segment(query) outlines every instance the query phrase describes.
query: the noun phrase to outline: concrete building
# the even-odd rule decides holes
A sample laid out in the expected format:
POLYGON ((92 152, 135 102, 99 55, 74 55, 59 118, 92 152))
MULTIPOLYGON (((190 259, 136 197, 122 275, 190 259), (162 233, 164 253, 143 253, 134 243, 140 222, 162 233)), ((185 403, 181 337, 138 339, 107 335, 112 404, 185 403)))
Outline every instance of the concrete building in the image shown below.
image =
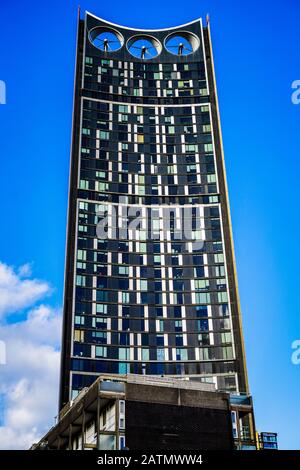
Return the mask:
POLYGON ((226 180, 209 23, 205 24, 199 19, 178 27, 147 31, 116 25, 86 12, 84 19, 78 19, 77 57, 75 85, 64 306, 60 408, 76 396, 82 388, 90 386, 100 373, 181 376, 216 385, 217 390, 249 394, 226 180))
POLYGON ((233 425, 232 416, 246 415, 252 419, 252 406, 251 397, 237 397, 235 401, 229 393, 216 391, 214 385, 185 380, 162 377, 153 377, 128 374, 130 375, 101 375, 90 388, 83 389, 78 396, 61 410, 58 422, 32 449, 113 450, 123 449, 136 450, 172 450, 181 451, 189 449, 202 450, 227 450, 242 448, 255 448, 255 433, 244 435, 242 429, 233 425))
POLYGON ((69 410, 47 437, 50 448, 106 447, 119 448, 125 447, 138 448, 140 434, 132 429, 133 403, 138 417, 139 401, 131 399, 134 387, 151 389, 156 379, 170 384, 159 388, 161 403, 144 396, 149 412, 143 433, 147 447, 154 445, 150 431, 159 418, 158 407, 174 409, 174 413, 164 413, 166 426, 172 428, 181 412, 182 421, 173 438, 158 440, 155 445, 183 445, 194 445, 192 425, 202 434, 200 444, 206 447, 229 446, 227 414, 230 413, 235 448, 253 448, 255 434, 252 401, 248 384, 230 214, 209 20, 198 19, 187 24, 165 29, 145 30, 116 25, 87 12, 82 19, 79 12, 74 95, 73 123, 65 277, 60 397, 60 410, 69 410), (201 426, 200 414, 212 416, 206 430, 215 430, 216 436, 207 436, 201 426), (89 396, 94 404, 76 421, 77 402, 85 407, 89 396), (200 402, 178 404, 178 398, 189 393, 200 402), (87 417, 97 409, 96 421, 86 430, 87 417), (126 408, 126 433, 121 426, 123 406, 126 408), (195 422, 189 418, 192 407, 198 414, 195 422), (114 385, 121 391, 100 389, 114 385), (121 377, 107 381, 104 374, 121 377), (224 439, 218 438, 220 429, 224 430, 224 439), (141 375, 138 384, 131 378, 141 375))
POLYGON ((260 450, 278 450, 278 444, 277 433, 271 432, 257 432, 257 449, 260 450))

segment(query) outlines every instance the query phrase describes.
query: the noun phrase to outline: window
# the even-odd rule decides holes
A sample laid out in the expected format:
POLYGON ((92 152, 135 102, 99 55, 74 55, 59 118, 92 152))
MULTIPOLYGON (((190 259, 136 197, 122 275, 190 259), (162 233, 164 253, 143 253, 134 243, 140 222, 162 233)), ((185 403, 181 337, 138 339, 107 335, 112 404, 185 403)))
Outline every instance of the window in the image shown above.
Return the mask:
POLYGON ((86 260, 86 251, 84 250, 78 250, 77 253, 77 259, 83 261, 81 260, 86 260))
POLYGON ((119 111, 119 113, 128 113, 128 106, 124 105, 119 105, 118 109, 119 111))
POLYGON ((207 306, 196 306, 196 309, 197 317, 207 317, 208 315, 208 310, 207 306))
POLYGON ((228 297, 227 292, 220 292, 216 295, 218 295, 218 302, 222 303, 223 302, 228 302, 228 297))
POLYGON ((221 317, 228 316, 229 314, 229 308, 228 304, 221 304, 223 305, 219 305, 218 310, 219 308, 219 314, 221 317))
POLYGON ((119 348, 119 359, 122 360, 129 360, 130 358, 130 349, 128 348, 119 348))
POLYGON ((187 165, 187 172, 190 173, 196 173, 197 169, 197 166, 194 164, 190 164, 192 165, 187 165))
POLYGON ((100 130, 100 139, 104 140, 108 140, 109 138, 109 132, 100 130))
POLYGON ((208 293, 196 293, 196 303, 200 303, 198 304, 205 303, 210 303, 210 294, 208 293))
POLYGON ((86 284, 86 277, 81 275, 77 275, 76 278, 76 285, 79 286, 84 287, 86 284))
POLYGON ((209 288, 209 281, 207 280, 202 280, 196 279, 195 282, 195 289, 200 290, 207 290, 205 289, 209 288))
POLYGON ((119 266, 118 271, 119 269, 119 274, 122 275, 128 275, 129 273, 129 267, 127 266, 119 266))
POLYGON ((216 280, 217 288, 219 290, 225 289, 226 287, 226 280, 225 278, 221 278, 216 280))
POLYGON ((95 315, 92 319, 92 328, 98 328, 103 330, 107 330, 107 318, 103 318, 95 317, 95 315))
POLYGON ((130 369, 130 364, 123 363, 119 363, 119 374, 125 374, 129 373, 130 369))
POLYGON ((97 183, 96 184, 96 189, 101 192, 103 191, 107 191, 109 188, 109 184, 104 182, 99 182, 97 183))
POLYGON ((214 255, 214 259, 215 263, 224 263, 224 257, 223 253, 218 253, 220 254, 216 254, 214 255))
POLYGON ((87 180, 80 180, 80 189, 87 190, 89 189, 89 181, 87 180))
POLYGON ((122 301, 123 305, 125 303, 129 303, 129 293, 127 292, 122 292, 122 301))
POLYGON ((79 209, 83 211, 87 211, 89 209, 89 205, 88 202, 86 202, 80 201, 79 204, 79 209))
POLYGON ((216 276, 219 277, 225 276, 225 266, 223 265, 218 265, 220 266, 216 266, 215 269, 216 276))
POLYGON ((204 151, 207 152, 213 152, 213 145, 211 144, 204 144, 204 151))
POLYGON ((84 325, 85 321, 85 317, 77 315, 75 317, 75 322, 76 326, 80 325, 84 325))
POLYGON ((193 132, 193 126, 184 126, 184 133, 187 134, 192 134, 193 132))
POLYGON ((113 435, 101 435, 100 438, 100 450, 115 450, 116 448, 116 437, 113 435))
POLYGON ((165 350, 163 348, 159 348, 158 350, 157 348, 157 360, 160 361, 164 361, 165 359, 165 350))
POLYGON ((187 81, 178 81, 178 88, 189 88, 189 81, 185 80, 187 81))
POLYGON ((107 357, 107 347, 101 346, 96 346, 95 349, 95 356, 98 357, 107 357))
POLYGON ((96 171, 96 178, 105 179, 106 177, 106 173, 103 171, 96 171))
POLYGON ((128 115, 126 114, 119 114, 119 122, 127 122, 128 120, 128 115))
POLYGON ((176 166, 174 165, 169 165, 167 168, 168 175, 169 174, 176 174, 176 166))
POLYGON ((210 344, 210 338, 209 333, 202 333, 198 335, 198 342, 200 346, 209 346, 210 344))
POLYGON ((185 147, 186 152, 198 152, 198 145, 196 145, 186 144, 185 147))
POLYGON ((138 134, 137 137, 137 142, 140 143, 144 143, 144 135, 142 134, 138 134))
POLYGON ((105 304, 96 304, 96 313, 105 314, 107 314, 107 305, 105 304))
POLYGON ((176 359, 179 360, 188 360, 188 356, 187 351, 186 349, 176 349, 176 359))
POLYGON ((209 331, 209 323, 207 319, 201 319, 203 320, 198 320, 197 323, 198 331, 209 331))
POLYGON ((221 333, 221 343, 223 344, 227 343, 231 343, 232 342, 231 333, 229 332, 224 332, 226 333, 221 333))
POLYGON ((233 359, 233 350, 231 346, 227 347, 223 347, 222 350, 222 355, 223 359, 229 360, 233 359))
POLYGON ((215 183, 216 181, 216 175, 214 174, 208 174, 207 177, 207 182, 210 183, 215 183))
POLYGON ((143 361, 148 361, 149 359, 149 349, 145 348, 142 348, 141 352, 142 360, 143 361))
POLYGON ((96 331, 92 331, 92 341, 105 344, 107 343, 107 334, 106 332, 96 331))
POLYGON ((77 269, 82 269, 82 270, 84 269, 85 271, 86 267, 86 263, 80 262, 78 261, 76 265, 77 267, 77 269))
POLYGON ((209 350, 211 349, 205 348, 200 348, 199 351, 199 356, 200 360, 208 360, 210 359, 209 354, 209 350))
POLYGON ((141 243, 139 244, 140 248, 140 252, 142 253, 146 253, 147 251, 147 244, 145 243, 141 243))
POLYGON ((84 331, 80 330, 74 330, 74 341, 79 342, 83 342, 84 340, 84 331))

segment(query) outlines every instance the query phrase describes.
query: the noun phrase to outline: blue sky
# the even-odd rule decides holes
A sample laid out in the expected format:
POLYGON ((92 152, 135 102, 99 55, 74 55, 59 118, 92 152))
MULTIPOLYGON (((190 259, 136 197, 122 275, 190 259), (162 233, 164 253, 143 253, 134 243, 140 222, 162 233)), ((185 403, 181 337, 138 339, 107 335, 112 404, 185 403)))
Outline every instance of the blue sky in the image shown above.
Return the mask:
MULTIPOLYGON (((298 0, 250 1, 192 0, 184 2, 176 0, 154 0, 146 4, 136 0, 107 2, 81 0, 81 8, 116 23, 143 28, 174 26, 210 14, 235 244, 250 384, 254 399, 257 427, 261 430, 278 431, 280 448, 300 449, 300 408, 299 403, 300 367, 291 363, 291 343, 300 337, 300 299, 298 292, 300 253, 296 246, 299 236, 300 106, 291 104, 292 82, 300 78, 299 20, 300 6, 298 0)), ((7 89, 7 105, 0 105, 1 199, 0 261, 5 264, 4 274, 14 267, 14 282, 26 287, 30 281, 38 291, 29 299, 15 304, 11 295, 11 306, 3 308, 2 325, 7 329, 18 321, 28 328, 36 321, 56 321, 56 313, 62 302, 69 160, 77 3, 70 0, 61 2, 57 0, 38 2, 29 0, 9 2, 1 5, 0 26, 0 79, 5 81, 7 89), (41 303, 46 305, 48 314, 38 309, 41 303), (27 271, 17 269, 31 262, 27 271)), ((51 353, 57 359, 57 341, 51 336, 51 353)), ((0 375, 9 366, 9 357, 7 366, 0 366, 0 375)), ((15 387, 12 375, 6 378, 15 387)), ((39 347, 47 347, 35 338, 39 347)), ((4 420, 11 416, 4 411, 4 420)))

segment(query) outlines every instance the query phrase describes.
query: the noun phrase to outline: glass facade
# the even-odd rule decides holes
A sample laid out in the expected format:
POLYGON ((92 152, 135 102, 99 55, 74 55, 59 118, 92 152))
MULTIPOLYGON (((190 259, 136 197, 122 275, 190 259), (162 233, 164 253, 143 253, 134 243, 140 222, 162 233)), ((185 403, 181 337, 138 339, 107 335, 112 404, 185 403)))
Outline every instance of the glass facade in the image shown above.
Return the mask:
POLYGON ((278 450, 278 448, 277 433, 267 432, 258 433, 257 439, 258 441, 258 446, 259 450, 278 450))
POLYGON ((182 375, 194 380, 215 383, 218 389, 247 392, 247 385, 227 194, 208 28, 199 20, 172 30, 143 32, 113 25, 88 13, 84 20, 79 20, 74 106, 65 289, 61 392, 61 406, 86 386, 90 385, 100 373, 131 373, 175 376, 182 375))

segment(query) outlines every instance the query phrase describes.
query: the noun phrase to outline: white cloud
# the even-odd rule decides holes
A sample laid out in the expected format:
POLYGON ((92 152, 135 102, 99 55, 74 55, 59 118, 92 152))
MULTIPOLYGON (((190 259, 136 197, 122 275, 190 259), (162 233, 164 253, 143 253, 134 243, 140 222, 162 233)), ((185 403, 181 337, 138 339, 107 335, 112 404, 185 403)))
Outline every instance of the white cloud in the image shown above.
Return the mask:
MULTIPOLYGON (((61 312, 48 306, 42 304, 27 313, 26 321, 19 322, 6 325, 4 332, 6 332, 10 340, 16 340, 17 343, 20 338, 24 343, 29 339, 29 350, 32 344, 49 345, 59 348, 60 347, 61 339, 59 334, 61 322, 61 312)), ((1 325, 0 327, 0 333, 1 331, 1 325)))
POLYGON ((0 262, 0 318, 7 314, 16 312, 23 309, 31 306, 46 295, 50 293, 51 289, 47 282, 36 279, 23 279, 24 275, 30 275, 30 266, 29 264, 21 266, 19 273, 18 275, 12 267, 0 262))
MULTIPOLYGON (((54 417, 57 413, 58 407, 58 389, 60 356, 59 349, 61 337, 61 315, 59 310, 46 305, 34 306, 36 295, 31 295, 31 309, 27 312, 25 320, 14 323, 5 323, 6 317, 2 316, 3 322, 0 326, 0 340, 5 341, 7 365, 0 365, 1 380, 0 385, 0 390, 4 403, 4 420, 0 429, 0 449, 28 449, 33 443, 38 441, 42 436, 54 423, 54 417)), ((23 286, 23 280, 9 267, 0 263, 0 284, 4 285, 1 278, 11 276, 15 284, 23 286)), ((28 280, 35 285, 43 285, 39 292, 43 291, 45 296, 49 291, 48 284, 33 280, 28 280)), ((15 306, 5 303, 5 313, 17 311, 15 306)), ((1 301, 2 291, 0 288, 0 305, 4 305, 1 301)), ((11 303, 15 304, 15 299, 11 296, 11 303)), ((42 294, 37 297, 41 298, 42 294)))
POLYGON ((7 450, 15 449, 19 450, 26 449, 30 448, 29 442, 35 442, 38 440, 37 437, 36 429, 32 432, 26 435, 22 434, 20 435, 18 432, 11 428, 4 427, 0 427, 1 437, 1 445, 0 449, 7 450))
POLYGON ((21 265, 18 269, 18 275, 21 277, 30 277, 32 273, 32 267, 31 263, 27 263, 23 265, 21 265))

